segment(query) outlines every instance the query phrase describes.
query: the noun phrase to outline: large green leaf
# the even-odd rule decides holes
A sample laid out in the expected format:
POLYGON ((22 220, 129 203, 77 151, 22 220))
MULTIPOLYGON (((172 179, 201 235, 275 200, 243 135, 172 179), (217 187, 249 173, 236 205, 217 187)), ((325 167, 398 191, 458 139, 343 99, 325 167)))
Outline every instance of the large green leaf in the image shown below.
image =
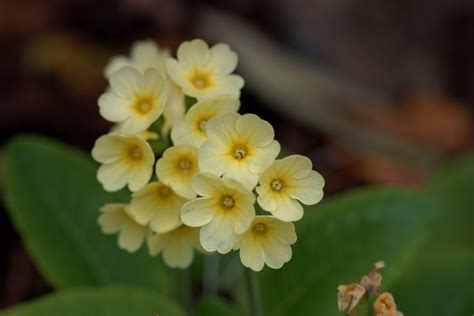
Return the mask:
POLYGON ((441 171, 435 176, 431 185, 427 191, 441 204, 442 214, 437 222, 435 232, 431 241, 433 246, 437 247, 454 245, 467 247, 472 253, 474 246, 474 154, 468 156, 452 163, 441 171))
POLYGON ((434 223, 434 227, 426 243, 414 260, 402 278, 389 287, 394 294, 401 310, 407 315, 429 316, 433 315, 442 316, 471 315, 474 310, 474 234, 474 156, 472 155, 454 162, 439 172, 434 178, 427 191, 438 203, 441 208, 441 214, 434 223))
POLYGON ((0 313, 1 315, 10 316, 36 316, 40 315, 57 316, 136 316, 149 316, 155 313, 165 316, 184 316, 185 314, 181 308, 155 292, 150 292, 140 289, 125 287, 109 287, 107 288, 95 288, 71 289, 62 291, 57 294, 53 294, 40 299, 25 303, 0 313))
POLYGON ((97 221, 99 207, 108 202, 127 201, 127 193, 107 194, 96 181, 96 166, 86 154, 51 140, 35 136, 20 136, 9 143, 5 151, 5 183, 7 207, 11 218, 28 251, 47 280, 56 288, 79 286, 104 285, 116 283, 137 285, 152 288, 162 292, 169 289, 172 282, 170 271, 162 265, 160 258, 149 258, 144 248, 138 253, 130 254, 118 248, 116 235, 106 236, 101 233, 97 221))
POLYGON ((474 254, 467 252, 463 249, 449 248, 451 249, 445 249, 441 252, 423 252, 405 272, 404 277, 396 282, 390 287, 390 291, 394 294, 399 309, 406 315, 429 316, 456 316, 471 315, 474 310, 474 254))
POLYGON ((384 269, 384 280, 389 280, 398 276, 410 258, 426 236, 428 225, 436 211, 432 202, 419 194, 398 189, 378 188, 367 188, 342 195, 326 202, 319 207, 306 209, 305 217, 297 225, 298 240, 293 249, 293 259, 280 270, 266 269, 260 276, 265 315, 322 315, 326 316, 337 315, 337 285, 360 281, 361 276, 367 273, 371 265, 377 260, 385 260, 388 267, 384 269))

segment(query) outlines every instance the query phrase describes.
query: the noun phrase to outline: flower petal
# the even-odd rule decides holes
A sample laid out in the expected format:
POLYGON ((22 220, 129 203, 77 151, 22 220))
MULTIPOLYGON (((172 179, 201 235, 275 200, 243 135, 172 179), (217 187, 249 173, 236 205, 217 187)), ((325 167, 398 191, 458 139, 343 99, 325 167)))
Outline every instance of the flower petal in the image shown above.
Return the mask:
POLYGON ((205 250, 211 252, 216 251, 222 254, 225 254, 231 251, 237 237, 234 232, 234 217, 225 214, 219 213, 214 216, 212 221, 208 224, 202 227, 200 231, 200 240, 202 245, 205 250))
POLYGON ((262 246, 260 241, 256 239, 249 237, 251 238, 244 238, 240 246, 240 257, 242 264, 246 267, 250 268, 255 271, 261 271, 264 266, 264 258, 262 246))
POLYGON ((194 227, 199 227, 207 224, 211 222, 217 211, 215 200, 211 198, 198 198, 188 202, 183 206, 181 213, 181 219, 183 223, 189 226, 194 227))
POLYGON ((317 172, 311 169, 310 174, 304 178, 296 180, 292 180, 291 187, 288 191, 289 195, 293 198, 297 199, 303 203, 307 205, 312 205, 318 203, 323 197, 324 178, 317 172))

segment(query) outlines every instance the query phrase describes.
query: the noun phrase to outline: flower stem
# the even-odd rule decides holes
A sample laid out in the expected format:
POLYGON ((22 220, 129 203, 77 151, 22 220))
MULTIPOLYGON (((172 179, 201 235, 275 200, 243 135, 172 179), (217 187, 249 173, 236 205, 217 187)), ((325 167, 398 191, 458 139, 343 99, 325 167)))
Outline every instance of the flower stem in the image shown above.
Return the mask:
POLYGON ((256 273, 255 273, 249 269, 245 269, 245 273, 247 286, 247 291, 249 296, 250 310, 250 316, 261 316, 263 315, 259 289, 257 277, 256 279, 256 273))
POLYGON ((191 274, 189 269, 185 269, 183 270, 177 271, 177 287, 176 289, 178 300, 185 308, 188 311, 190 311, 191 305, 191 288, 192 284, 191 279, 191 274))
POLYGON ((219 278, 219 274, 220 258, 218 254, 214 254, 210 255, 204 256, 203 279, 203 296, 211 296, 216 297, 218 293, 219 278))

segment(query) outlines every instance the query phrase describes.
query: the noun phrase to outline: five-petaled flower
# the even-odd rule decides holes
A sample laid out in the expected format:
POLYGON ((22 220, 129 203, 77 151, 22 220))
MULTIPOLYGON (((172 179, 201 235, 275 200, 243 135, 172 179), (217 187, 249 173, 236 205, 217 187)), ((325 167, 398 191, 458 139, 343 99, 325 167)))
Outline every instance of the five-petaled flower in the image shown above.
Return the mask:
POLYGON ((194 97, 200 100, 226 95, 238 97, 240 94, 240 90, 244 85, 244 81, 240 76, 231 74, 235 70, 238 61, 238 57, 236 53, 230 49, 228 45, 221 43, 209 48, 205 41, 198 39, 189 42, 185 42, 180 45, 177 52, 177 59, 169 58, 167 61, 167 67, 169 75, 176 84, 181 87, 183 91, 186 95, 194 97))
POLYGON ((182 209, 181 218, 184 224, 193 227, 201 227, 200 234, 200 240, 204 249, 209 252, 216 251, 222 254, 228 253, 233 247, 238 235, 244 233, 249 227, 255 216, 254 204, 255 200, 253 193, 244 188, 240 183, 232 179, 223 179, 214 175, 206 173, 200 173, 193 177, 192 182, 193 189, 200 197, 186 203, 182 209))
POLYGON ((208 138, 202 145, 199 150, 199 166, 201 171, 212 173, 218 176, 223 175, 223 177, 233 179, 243 184, 248 190, 252 190, 257 183, 260 175, 273 161, 280 151, 280 146, 278 142, 274 140, 274 132, 271 125, 254 114, 250 114, 240 115, 236 113, 229 113, 214 118, 208 122, 206 127, 208 138))
POLYGON ((149 144, 143 138, 138 136, 111 133, 98 138, 92 151, 92 157, 102 164, 99 168, 97 174, 97 179, 103 186, 106 191, 118 191, 128 184, 128 188, 132 191, 140 190, 150 179, 153 172, 153 167, 155 160, 153 152, 149 144))
POLYGON ((250 268, 255 271, 261 271, 265 264, 271 268, 278 269, 291 259, 292 255, 291 245, 295 243, 297 239, 293 223, 283 222, 272 216, 256 216, 248 230, 244 234, 240 236, 233 249, 240 249, 240 257, 243 265, 250 268))
POLYGON ((271 212, 274 216, 283 221, 297 221, 302 218, 304 210, 299 201, 307 205, 311 205, 315 204, 321 200, 323 196, 324 179, 320 174, 312 169, 312 161, 306 157, 299 155, 292 155, 283 159, 275 161, 269 168, 264 171, 259 180, 260 185, 255 189, 259 195, 257 199, 260 206, 265 210, 271 212))

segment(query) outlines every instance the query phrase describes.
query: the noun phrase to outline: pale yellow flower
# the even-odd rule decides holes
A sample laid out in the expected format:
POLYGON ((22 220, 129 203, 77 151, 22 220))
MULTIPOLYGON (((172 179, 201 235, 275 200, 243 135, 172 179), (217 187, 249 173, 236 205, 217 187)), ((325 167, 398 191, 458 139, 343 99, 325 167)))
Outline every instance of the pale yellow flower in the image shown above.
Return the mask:
POLYGON ((161 73, 168 80, 168 94, 166 100, 166 106, 163 113, 165 121, 161 131, 165 136, 176 122, 184 117, 185 112, 184 95, 182 91, 168 76, 166 66, 166 61, 170 54, 168 49, 161 48, 158 44, 151 40, 137 41, 132 47, 130 58, 125 56, 117 56, 113 58, 105 68, 104 73, 107 79, 116 71, 127 66, 135 68, 143 75, 147 69, 152 68, 161 73))
POLYGON ((202 250, 199 241, 199 229, 191 227, 185 225, 181 225, 175 229, 165 234, 151 234, 147 240, 150 255, 154 256, 162 252, 164 262, 169 266, 173 268, 181 268, 183 269, 189 267, 192 262, 194 255, 194 250, 202 250))
POLYGON ((199 102, 192 106, 185 115, 183 120, 176 122, 171 132, 171 136, 172 140, 175 145, 182 144, 192 145, 199 148, 203 142, 207 139, 206 125, 209 120, 219 115, 227 113, 236 112, 240 106, 240 101, 234 97, 225 97, 225 96, 199 102))
POLYGON ((170 57, 167 61, 168 74, 177 85, 180 86, 185 94, 201 100, 223 95, 240 96, 240 89, 244 86, 244 81, 240 76, 230 74, 235 70, 238 61, 238 57, 236 53, 230 49, 228 45, 221 43, 209 48, 205 41, 198 39, 189 42, 185 42, 180 45, 177 52, 177 60, 170 57))
POLYGON ((194 200, 187 202, 182 209, 181 218, 184 224, 193 227, 202 227, 200 231, 200 240, 202 245, 205 250, 211 252, 216 251, 222 254, 228 253, 232 248, 238 235, 244 233, 249 227, 255 216, 254 204, 255 200, 253 193, 247 190, 238 182, 232 179, 223 179, 211 174, 205 173, 201 173, 194 176, 192 180, 192 185, 194 190, 200 197, 194 200))
POLYGON ((311 205, 315 204, 321 200, 323 196, 324 179, 321 175, 312 169, 312 161, 306 157, 299 155, 291 155, 283 159, 274 161, 272 165, 260 176, 259 185, 256 189, 258 196, 257 200, 260 206, 265 210, 270 212, 276 217, 283 221, 296 221, 302 218, 304 211, 302 206, 298 201, 306 205, 311 205))
POLYGON ((159 180, 171 187, 177 194, 188 199, 192 199, 196 197, 196 193, 192 190, 191 179, 198 171, 198 165, 197 148, 190 145, 178 145, 169 148, 164 152, 162 158, 159 159, 156 165, 156 174, 159 180))
POLYGON ((288 262, 292 256, 292 251, 290 246, 296 242, 297 238, 294 225, 291 223, 283 222, 272 216, 256 216, 250 227, 238 240, 234 246, 234 249, 240 249, 240 257, 243 265, 250 268, 255 271, 261 271, 265 264, 271 268, 278 269, 282 267, 284 263, 288 262))
POLYGON ((381 294, 380 294, 374 302, 373 306, 374 308, 374 312, 375 316, 404 316, 402 315, 404 314, 397 310, 397 306, 395 302, 394 298, 391 293, 385 292, 381 294))
POLYGON ((98 219, 98 222, 101 227, 102 232, 105 234, 114 234, 119 233, 118 243, 119 247, 128 251, 129 252, 134 252, 140 248, 144 241, 148 228, 135 221, 133 217, 129 212, 127 204, 109 203, 100 208, 101 214, 98 219))
POLYGON ((160 182, 152 182, 138 191, 133 193, 130 205, 130 212, 139 223, 143 225, 149 225, 152 230, 157 233, 165 233, 170 231, 181 225, 180 215, 181 209, 186 201, 185 199, 179 196, 168 186, 160 182))
POLYGON ((104 73, 105 77, 108 78, 116 71, 124 67, 129 66, 135 67, 138 70, 143 74, 149 68, 153 68, 164 74, 166 71, 166 61, 169 56, 170 58, 170 53, 168 49, 160 48, 158 44, 152 40, 142 40, 134 43, 131 49, 130 57, 124 56, 122 55, 113 57, 109 63, 105 66, 104 73))
POLYGON ((153 172, 153 167, 155 160, 153 152, 149 144, 142 138, 137 136, 112 133, 99 137, 92 150, 92 157, 102 164, 99 168, 97 174, 97 179, 103 186, 106 191, 118 191, 128 184, 128 188, 132 191, 140 190, 150 179, 153 172))
POLYGON ((206 127, 208 138, 201 146, 198 151, 199 161, 199 167, 201 171, 210 173, 227 178, 235 179, 244 185, 248 190, 252 190, 255 186, 261 173, 274 161, 280 150, 280 146, 278 142, 274 140, 274 131, 271 125, 254 114, 250 114, 240 115, 236 113, 228 113, 214 118, 208 122, 206 127))
POLYGON ((165 108, 165 103, 169 88, 164 77, 155 69, 149 68, 142 74, 134 68, 130 67, 123 67, 112 73, 110 77, 110 89, 99 97, 98 103, 100 109, 100 113, 107 121, 120 123, 121 132, 129 134, 139 133, 149 128, 152 123, 156 121, 163 112, 165 108))

